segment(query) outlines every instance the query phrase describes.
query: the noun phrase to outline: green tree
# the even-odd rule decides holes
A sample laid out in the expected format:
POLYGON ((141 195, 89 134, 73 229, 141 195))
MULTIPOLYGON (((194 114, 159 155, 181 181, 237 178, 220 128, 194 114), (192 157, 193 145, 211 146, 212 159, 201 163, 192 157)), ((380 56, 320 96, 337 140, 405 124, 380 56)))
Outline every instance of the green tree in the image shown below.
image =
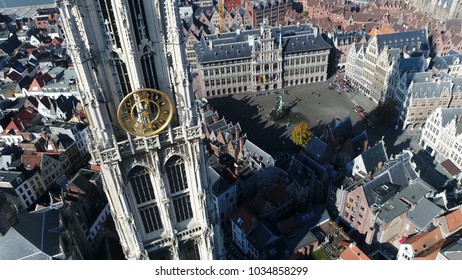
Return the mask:
POLYGON ((305 121, 299 123, 295 126, 291 136, 292 141, 297 145, 304 147, 308 144, 312 137, 312 132, 310 129, 309 124, 305 121))
POLYGON ((397 119, 398 115, 398 111, 396 109, 396 101, 393 99, 389 98, 384 101, 385 102, 380 102, 376 108, 375 113, 376 117, 383 123, 386 125, 391 125, 395 123, 397 119))

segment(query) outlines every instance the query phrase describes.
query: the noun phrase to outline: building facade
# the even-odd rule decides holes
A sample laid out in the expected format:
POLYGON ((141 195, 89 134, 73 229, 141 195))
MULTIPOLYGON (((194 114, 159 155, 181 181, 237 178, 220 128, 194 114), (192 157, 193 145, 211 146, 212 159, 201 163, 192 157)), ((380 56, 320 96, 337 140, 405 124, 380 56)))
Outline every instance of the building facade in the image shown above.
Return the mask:
MULTIPOLYGON (((208 188, 206 184, 206 163, 201 141, 202 131, 192 93, 191 81, 187 68, 184 40, 180 31, 177 1, 162 1, 124 0, 72 1, 64 0, 57 2, 61 14, 69 52, 76 70, 78 87, 92 132, 90 150, 94 167, 100 169, 104 183, 104 188, 124 253, 127 259, 212 259, 219 244, 214 243, 214 230, 208 217, 208 188), (145 137, 121 127, 116 113, 123 97, 136 98, 149 93, 145 88, 160 90, 163 94, 163 102, 169 103, 168 113, 174 118, 169 122, 165 121, 166 130, 145 137)), ((137 111, 137 120, 125 118, 141 125, 146 124, 147 115, 139 112, 144 104, 138 103, 131 109, 137 111)), ((151 105, 158 101, 148 98, 144 101, 151 105)))
POLYGON ((264 26, 258 30, 241 31, 230 33, 206 36, 196 45, 197 65, 200 82, 200 88, 204 97, 212 97, 240 92, 261 92, 278 91, 288 86, 326 81, 327 77, 328 59, 331 48, 311 25, 295 25, 275 28, 264 26))
POLYGON ((462 118, 462 108, 437 108, 430 116, 427 120, 427 123, 422 131, 422 135, 420 141, 420 145, 426 150, 430 152, 433 156, 437 154, 441 155, 445 158, 450 160, 459 170, 462 170, 462 135, 460 129, 462 118))
POLYGON ((264 19, 268 19, 268 24, 272 26, 276 26, 281 23, 285 20, 285 14, 287 10, 291 8, 292 2, 291 0, 271 0, 273 1, 265 0, 245 0, 244 8, 249 11, 253 18, 253 26, 257 27, 262 23, 264 19))
POLYGON ((402 83, 407 85, 401 86, 399 91, 397 91, 403 100, 399 108, 399 119, 403 124, 403 128, 421 128, 425 126, 428 119, 433 112, 438 108, 462 108, 462 77, 453 77, 445 73, 441 73, 437 75, 432 74, 432 72, 424 72, 420 73, 407 74, 402 79, 402 83))
POLYGON ((37 172, 32 173, 28 179, 22 172, 10 171, 0 171, 0 191, 5 192, 7 200, 10 206, 15 209, 15 211, 19 212, 28 208, 43 194, 45 193, 46 188, 43 182, 37 172))
POLYGON ((428 12, 436 18, 445 20, 454 18, 458 19, 462 19, 462 2, 454 0, 443 0, 445 1, 439 0, 413 0, 408 2, 415 7, 419 11, 424 12, 428 12))
POLYGON ((399 72, 403 70, 403 65, 399 65, 401 60, 416 57, 428 57, 429 51, 429 44, 427 31, 423 29, 421 30, 409 31, 400 33, 382 34, 377 35, 371 38, 368 42, 362 41, 352 46, 349 52, 346 64, 346 77, 351 80, 353 85, 360 89, 376 102, 384 102, 387 97, 394 97, 393 91, 389 90, 397 83, 400 76, 399 72))

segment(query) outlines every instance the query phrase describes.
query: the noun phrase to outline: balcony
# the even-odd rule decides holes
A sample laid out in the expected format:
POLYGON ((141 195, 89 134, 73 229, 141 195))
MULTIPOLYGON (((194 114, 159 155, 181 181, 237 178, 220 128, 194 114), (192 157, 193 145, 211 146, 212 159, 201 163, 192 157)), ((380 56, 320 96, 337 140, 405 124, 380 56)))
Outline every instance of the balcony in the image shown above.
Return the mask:
POLYGON ((130 141, 128 140, 122 141, 117 143, 117 147, 112 148, 101 151, 97 150, 93 153, 97 163, 102 164, 108 164, 108 163, 121 160, 122 156, 127 156, 140 151, 144 151, 161 148, 165 144, 180 140, 188 141, 189 140, 199 139, 202 135, 202 131, 200 126, 196 126, 188 128, 177 127, 171 130, 171 134, 167 131, 161 133, 150 137, 138 137, 130 141))

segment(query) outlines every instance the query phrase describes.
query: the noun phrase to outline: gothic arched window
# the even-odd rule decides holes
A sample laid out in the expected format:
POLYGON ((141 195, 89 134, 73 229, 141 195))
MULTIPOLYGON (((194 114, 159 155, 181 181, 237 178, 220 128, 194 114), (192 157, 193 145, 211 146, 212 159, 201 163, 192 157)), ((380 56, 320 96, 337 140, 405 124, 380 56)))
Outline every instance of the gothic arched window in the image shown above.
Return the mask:
POLYGON ((158 84, 155 66, 154 56, 155 54, 150 48, 149 46, 145 46, 143 50, 143 54, 140 59, 141 66, 144 79, 145 83, 145 86, 148 88, 158 89, 158 84))
POLYGON ((150 233, 158 230, 163 228, 163 227, 158 207, 156 201, 153 185, 147 168, 140 166, 136 166, 130 171, 129 175, 129 179, 131 187, 136 203, 136 205, 146 233, 150 233))
POLYGON ((177 222, 181 222, 192 218, 193 215, 188 187, 188 183, 186 175, 185 162, 183 158, 178 156, 172 156, 168 161, 166 165, 167 176, 175 214, 176 220, 177 222))
POLYGON ((132 24, 133 25, 135 38, 138 45, 141 44, 142 39, 146 38, 149 39, 149 36, 146 29, 147 27, 146 17, 145 10, 143 2, 143 0, 132 0, 128 2, 131 16, 132 24))
POLYGON ((111 52, 110 64, 112 65, 114 73, 113 73, 115 80, 119 83, 123 96, 124 96, 131 92, 131 85, 130 80, 128 74, 127 68, 125 63, 119 56, 116 52, 111 52))

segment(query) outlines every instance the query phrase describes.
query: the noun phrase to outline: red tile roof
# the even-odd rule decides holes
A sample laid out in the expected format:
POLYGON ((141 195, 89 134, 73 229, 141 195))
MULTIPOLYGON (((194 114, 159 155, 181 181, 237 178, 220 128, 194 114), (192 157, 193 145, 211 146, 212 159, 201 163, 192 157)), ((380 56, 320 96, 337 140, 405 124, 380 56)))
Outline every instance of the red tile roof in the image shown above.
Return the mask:
POLYGON ((37 154, 25 154, 21 156, 21 160, 24 165, 24 167, 28 169, 41 168, 42 156, 43 155, 37 154))
POLYGON ((249 233, 253 226, 255 219, 254 214, 246 207, 241 207, 237 212, 232 215, 231 220, 237 225, 238 225, 241 230, 245 233, 249 233))
POLYGON ((444 241, 440 227, 436 227, 433 231, 420 233, 409 238, 404 244, 411 244, 414 251, 416 257, 425 258, 432 255, 434 250, 438 248, 438 244, 443 241, 444 241), (435 248, 431 247, 436 246, 435 248))
POLYGON ((268 203, 268 202, 265 198, 258 194, 249 202, 249 208, 254 211, 256 215, 259 216, 263 213, 268 203))
POLYGON ((290 200, 290 196, 283 185, 281 184, 275 184, 270 187, 268 191, 268 201, 269 201, 273 204, 278 207, 284 204, 290 200))
POLYGON ((461 208, 458 209, 450 213, 445 215, 445 217, 448 227, 449 232, 451 232, 461 227, 462 227, 462 215, 461 208))
POLYGON ((449 159, 447 159, 441 163, 441 166, 445 168, 451 176, 454 176, 460 173, 462 171, 456 167, 449 159))
POLYGON ((345 260, 370 260, 370 258, 360 249, 355 245, 351 244, 342 252, 341 256, 340 254, 340 259, 345 260))
POLYGON ((290 217, 290 218, 280 221, 277 225, 277 227, 282 234, 287 236, 292 234, 295 227, 295 223, 293 217, 290 217))

